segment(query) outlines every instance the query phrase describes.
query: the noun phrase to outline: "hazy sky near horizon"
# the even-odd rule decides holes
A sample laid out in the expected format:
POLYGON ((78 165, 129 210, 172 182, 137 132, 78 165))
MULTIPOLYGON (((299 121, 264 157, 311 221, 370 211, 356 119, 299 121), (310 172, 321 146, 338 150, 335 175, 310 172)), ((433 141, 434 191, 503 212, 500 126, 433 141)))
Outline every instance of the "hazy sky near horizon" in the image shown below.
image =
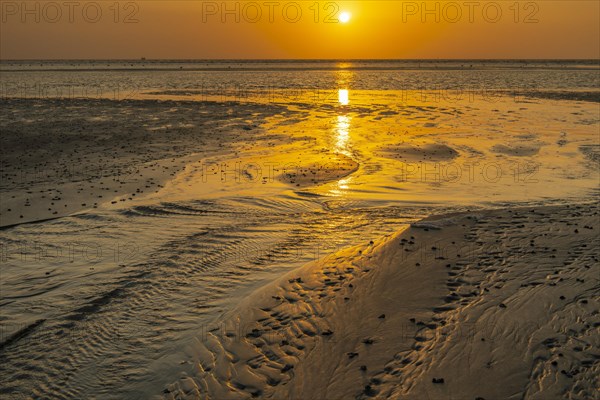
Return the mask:
POLYGON ((600 58, 600 0, 490 1, 397 1, 393 0, 333 1, 298 0, 294 1, 165 1, 159 0, 130 2, 98 1, 1 1, 0 59, 133 59, 144 57, 149 59, 264 58, 352 59, 365 58, 600 58), (345 23, 338 21, 343 12, 350 19, 345 23))

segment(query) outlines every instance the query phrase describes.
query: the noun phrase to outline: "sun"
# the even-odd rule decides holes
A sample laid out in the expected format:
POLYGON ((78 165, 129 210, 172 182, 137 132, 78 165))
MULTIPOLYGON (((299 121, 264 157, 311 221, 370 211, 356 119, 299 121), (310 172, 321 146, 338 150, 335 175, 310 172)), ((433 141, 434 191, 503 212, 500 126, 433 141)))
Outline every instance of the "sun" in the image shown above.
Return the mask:
POLYGON ((343 23, 347 23, 351 19, 351 15, 349 12, 345 11, 344 11, 340 13, 338 18, 339 22, 343 23))

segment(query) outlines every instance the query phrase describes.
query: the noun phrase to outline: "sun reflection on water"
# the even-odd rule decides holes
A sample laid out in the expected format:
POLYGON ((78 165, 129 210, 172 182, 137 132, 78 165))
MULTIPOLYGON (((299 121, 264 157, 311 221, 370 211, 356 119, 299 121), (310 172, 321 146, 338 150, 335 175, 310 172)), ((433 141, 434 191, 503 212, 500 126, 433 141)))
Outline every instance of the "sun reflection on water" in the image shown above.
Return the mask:
POLYGON ((339 115, 336 122, 335 129, 335 148, 336 152, 343 154, 349 157, 351 156, 349 149, 349 141, 350 117, 345 115, 339 115))
MULTIPOLYGON (((351 117, 346 114, 346 110, 342 109, 342 113, 336 117, 333 129, 333 139, 335 152, 343 155, 352 158, 352 154, 350 150, 350 142, 351 138, 350 134, 351 122, 351 117)), ((349 183, 352 177, 347 177, 338 180, 329 190, 331 195, 340 196, 349 190, 349 183)), ((349 89, 338 89, 338 100, 341 106, 345 106, 349 104, 349 89)))
POLYGON ((349 103, 349 91, 346 89, 339 89, 338 92, 338 100, 341 105, 348 105, 349 103))
POLYGON ((350 177, 343 178, 337 181, 334 186, 329 189, 329 193, 332 195, 337 196, 343 196, 349 189, 349 184, 352 179, 351 175, 350 177))

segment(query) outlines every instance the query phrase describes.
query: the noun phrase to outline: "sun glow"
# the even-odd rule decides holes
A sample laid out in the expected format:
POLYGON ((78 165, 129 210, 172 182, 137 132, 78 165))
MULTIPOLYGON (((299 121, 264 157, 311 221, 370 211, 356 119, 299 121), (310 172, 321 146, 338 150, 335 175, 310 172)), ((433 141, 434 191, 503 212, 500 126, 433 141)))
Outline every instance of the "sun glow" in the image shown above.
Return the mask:
POLYGON ((351 18, 351 14, 349 12, 345 11, 344 11, 340 13, 338 18, 339 22, 344 23, 345 23, 349 22, 351 18))

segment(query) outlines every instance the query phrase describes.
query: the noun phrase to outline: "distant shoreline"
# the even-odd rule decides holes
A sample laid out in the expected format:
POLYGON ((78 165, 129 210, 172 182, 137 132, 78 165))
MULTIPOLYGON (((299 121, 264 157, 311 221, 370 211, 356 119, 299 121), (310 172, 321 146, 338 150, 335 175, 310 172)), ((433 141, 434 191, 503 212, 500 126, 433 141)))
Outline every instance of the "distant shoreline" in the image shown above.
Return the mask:
POLYGON ((25 60, 0 60, 0 70, 6 72, 28 72, 51 71, 58 72, 75 71, 91 71, 95 72, 110 71, 202 71, 217 72, 240 71, 328 71, 342 70, 353 71, 460 70, 574 70, 591 71, 600 70, 600 60, 594 59, 538 59, 534 60, 486 59, 370 59, 341 60, 311 59, 307 60, 295 59, 269 59, 265 60, 239 59, 207 59, 203 60, 183 59, 121 59, 25 60))

